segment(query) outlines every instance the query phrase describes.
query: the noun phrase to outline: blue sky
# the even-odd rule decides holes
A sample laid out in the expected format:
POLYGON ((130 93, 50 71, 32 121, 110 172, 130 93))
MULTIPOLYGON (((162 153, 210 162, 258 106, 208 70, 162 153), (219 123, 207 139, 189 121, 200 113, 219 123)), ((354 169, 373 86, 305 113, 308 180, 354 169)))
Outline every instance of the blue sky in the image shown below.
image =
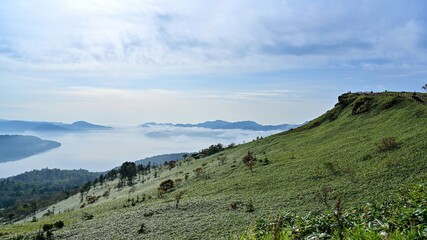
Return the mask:
POLYGON ((312 119, 332 107, 340 93, 351 91, 422 91, 421 86, 427 82, 427 1, 402 1, 249 1, 198 1, 194 0, 178 1, 125 1, 94 0, 70 1, 37 0, 31 1, 15 0, 2 2, 0 6, 0 118, 73 122, 78 119, 107 124, 138 124, 149 121, 168 122, 196 122, 218 119, 235 121, 251 119, 264 124, 297 123, 312 119))

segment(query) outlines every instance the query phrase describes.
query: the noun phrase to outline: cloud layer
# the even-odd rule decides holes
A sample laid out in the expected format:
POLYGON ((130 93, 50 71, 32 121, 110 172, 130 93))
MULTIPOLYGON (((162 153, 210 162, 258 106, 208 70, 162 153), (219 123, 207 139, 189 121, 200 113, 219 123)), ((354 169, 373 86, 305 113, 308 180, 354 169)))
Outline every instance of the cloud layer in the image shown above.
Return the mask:
POLYGON ((320 0, 316 1, 281 1, 277 0, 251 1, 208 0, 204 1, 188 0, 171 1, 159 0, 138 1, 134 0, 61 0, 16 0, 3 2, 0 6, 0 117, 72 122, 82 119, 100 123, 124 123, 136 124, 145 121, 199 122, 221 118, 227 120, 255 120, 264 124, 299 123, 314 118, 331 107, 339 94, 349 91, 419 91, 427 81, 427 2, 422 0, 405 1, 367 0, 345 1, 320 0))
POLYGON ((321 1, 312 2, 302 1, 196 1, 102 1, 98 0, 80 1, 17 1, 4 2, 0 8, 0 62, 3 69, 11 70, 58 71, 76 71, 103 74, 109 73, 130 76, 144 76, 152 74, 210 72, 221 70, 227 71, 266 71, 290 68, 300 68, 326 66, 362 65, 368 67, 401 67, 405 65, 426 65, 426 31, 425 12, 427 5, 424 1, 353 1, 349 2, 321 1))

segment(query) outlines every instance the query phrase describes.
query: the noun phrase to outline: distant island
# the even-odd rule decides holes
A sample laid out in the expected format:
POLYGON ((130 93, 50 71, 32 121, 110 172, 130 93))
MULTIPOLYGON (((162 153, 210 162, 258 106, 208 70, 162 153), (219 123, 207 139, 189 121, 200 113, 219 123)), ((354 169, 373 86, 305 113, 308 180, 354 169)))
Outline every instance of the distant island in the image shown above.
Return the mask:
POLYGON ((56 148, 62 145, 58 142, 47 140, 43 140, 37 137, 33 136, 11 135, 0 135, 0 163, 19 160, 37 154, 47 151, 51 149, 56 148))
POLYGON ((78 131, 101 130, 105 130, 112 129, 112 127, 98 125, 83 121, 77 121, 70 124, 58 122, 43 122, 33 121, 11 120, 0 120, 0 132, 11 133, 24 132, 28 131, 39 132, 74 132, 78 131))
POLYGON ((257 123, 253 121, 245 121, 231 122, 220 120, 213 121, 207 121, 202 123, 192 124, 182 124, 164 123, 160 123, 150 122, 140 125, 141 127, 160 126, 164 126, 187 127, 198 127, 212 129, 240 129, 244 130, 263 131, 283 130, 283 131, 300 126, 302 124, 292 124, 270 125, 262 125, 257 123))

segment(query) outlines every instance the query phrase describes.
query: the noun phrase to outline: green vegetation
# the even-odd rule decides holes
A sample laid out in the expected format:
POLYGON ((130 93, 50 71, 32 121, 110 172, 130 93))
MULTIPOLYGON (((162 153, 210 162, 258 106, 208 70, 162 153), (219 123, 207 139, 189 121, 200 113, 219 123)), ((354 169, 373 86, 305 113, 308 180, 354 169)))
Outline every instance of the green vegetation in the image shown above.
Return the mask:
POLYGON ((265 219, 257 221, 255 225, 249 232, 242 235, 241 239, 272 239, 276 240, 283 239, 386 239, 425 239, 427 236, 427 185, 422 184, 405 191, 399 197, 391 198, 379 203, 369 203, 363 206, 354 208, 344 209, 340 198, 337 198, 334 210, 323 212, 311 212, 304 216, 301 216, 287 212, 279 214, 268 220, 265 219))
POLYGON ((12 177, 0 180, 0 222, 6 220, 10 221, 30 214, 34 215, 38 209, 43 208, 77 193, 80 185, 85 182, 92 180, 97 177, 100 173, 92 173, 85 170, 71 170, 47 169, 35 170, 12 177))
MULTIPOLYGON (((55 232, 55 237, 62 239, 90 238, 99 239, 137 239, 141 237, 151 239, 225 239, 242 237, 242 233, 255 234, 271 239, 268 235, 288 237, 294 226, 303 226, 304 236, 327 233, 323 237, 352 237, 362 239, 380 239, 382 225, 374 225, 375 219, 389 223, 386 232, 391 238, 407 231, 410 239, 411 234, 423 234, 426 218, 421 207, 421 220, 415 223, 412 217, 417 203, 410 197, 404 199, 415 204, 402 208, 401 200, 389 200, 390 205, 383 207, 379 204, 366 206, 367 202, 376 202, 387 199, 414 184, 426 181, 427 171, 425 148, 427 150, 427 106, 414 98, 412 93, 389 93, 343 94, 335 107, 323 115, 296 129, 228 148, 198 159, 191 157, 176 162, 172 169, 169 165, 144 167, 132 180, 132 185, 119 185, 118 170, 106 173, 104 184, 97 183, 84 193, 99 199, 91 205, 85 197, 82 204, 78 194, 56 204, 54 216, 42 217, 43 212, 37 215, 38 221, 32 223, 30 218, 22 223, 0 226, 0 235, 9 237, 34 234, 44 224, 62 220, 66 226, 55 232), (169 179, 175 184, 158 198, 159 185, 169 179), (252 157, 252 173, 243 160, 249 151, 252 157), (364 210, 373 211, 372 217, 361 215, 364 210), (287 217, 299 222, 292 225, 286 224, 287 217), (318 225, 320 230, 310 230, 312 222, 318 225), (92 219, 82 220, 83 213, 90 214, 92 219), (407 222, 402 214, 393 215, 402 211, 409 216, 407 222), (384 209, 384 218, 378 218, 384 209), (180 190, 186 193, 179 197, 180 190), (386 146, 384 150, 378 148, 382 145, 386 146)), ((426 99, 426 94, 417 94, 418 99, 426 99)), ((419 193, 420 198, 425 206, 425 195, 419 193)), ((417 195, 416 190, 407 193, 417 195)))

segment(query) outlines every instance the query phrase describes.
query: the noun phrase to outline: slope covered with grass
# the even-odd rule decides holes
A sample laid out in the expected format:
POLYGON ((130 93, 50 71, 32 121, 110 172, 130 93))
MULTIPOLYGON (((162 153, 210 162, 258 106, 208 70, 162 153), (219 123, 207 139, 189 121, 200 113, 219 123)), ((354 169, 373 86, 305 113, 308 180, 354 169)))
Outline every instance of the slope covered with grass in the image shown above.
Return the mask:
MULTIPOLYGON (((341 199, 343 207, 360 206, 367 202, 383 199, 413 184, 425 181, 427 173, 427 106, 415 100, 411 95, 394 93, 377 94, 343 94, 334 108, 318 118, 299 128, 235 147, 205 158, 181 161, 171 171, 165 167, 157 170, 158 177, 154 179, 154 171, 132 187, 116 188, 117 180, 90 190, 88 194, 101 197, 93 204, 87 204, 81 209, 80 196, 74 196, 55 205, 60 214, 39 219, 38 222, 17 224, 0 227, 0 234, 9 237, 37 230, 41 225, 59 220, 64 221, 66 227, 53 233, 60 239, 215 239, 238 237, 259 219, 267 219, 281 211, 290 211, 301 215, 314 210, 332 209, 337 197, 341 199), (158 184, 168 179, 182 179, 182 183, 173 191, 165 193, 163 197, 158 197, 158 184), (252 173, 242 160, 250 150, 256 158, 252 173), (176 209, 176 194, 184 192, 176 209), (93 214, 93 219, 85 220, 85 214, 93 214), (110 188, 109 198, 101 196, 110 188), (194 173, 194 169, 199 169, 199 174, 194 173)), ((419 94, 420 99, 425 99, 425 95, 419 94)))

